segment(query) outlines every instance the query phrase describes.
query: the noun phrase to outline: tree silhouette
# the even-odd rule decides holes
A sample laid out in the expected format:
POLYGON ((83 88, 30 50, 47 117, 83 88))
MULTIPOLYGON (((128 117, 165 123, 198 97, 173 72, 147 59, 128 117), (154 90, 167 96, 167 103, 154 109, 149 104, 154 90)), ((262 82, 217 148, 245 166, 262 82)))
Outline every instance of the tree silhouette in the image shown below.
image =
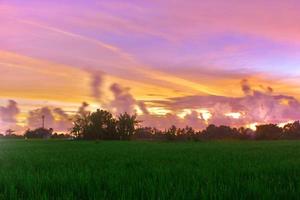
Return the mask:
POLYGON ((165 134, 168 140, 175 140, 178 133, 178 130, 176 126, 174 125, 172 125, 166 132, 165 134))
POLYGON ((120 137, 120 139, 130 139, 130 138, 135 132, 135 130, 136 126, 141 122, 137 120, 137 115, 129 115, 129 114, 125 112, 124 114, 120 114, 118 117, 117 124, 117 132, 120 137))
POLYGON ((142 127, 136 128, 140 121, 137 120, 137 115, 131 115, 127 113, 121 114, 116 118, 108 111, 98 109, 96 112, 82 114, 77 116, 74 121, 74 125, 70 132, 78 139, 106 140, 110 139, 125 140, 133 138, 136 139, 159 140, 204 140, 219 139, 254 139, 263 140, 286 139, 300 139, 300 122, 298 121, 285 125, 283 129, 274 124, 258 125, 256 131, 244 127, 236 128, 222 125, 218 126, 212 124, 202 131, 196 131, 191 127, 187 126, 184 128, 178 128, 174 125, 164 131, 149 127, 142 127))
POLYGON ((42 128, 37 128, 39 129, 32 130, 28 129, 25 133, 25 135, 24 133, 25 138, 32 138, 47 139, 51 138, 53 131, 53 129, 52 128, 48 129, 42 128))
POLYGON ((282 128, 279 127, 275 124, 268 124, 264 125, 261 125, 257 126, 256 135, 256 139, 261 140, 276 140, 281 138, 283 132, 282 128))
POLYGON ((107 128, 106 123, 106 122, 108 118, 112 118, 112 115, 106 111, 100 110, 98 109, 96 112, 92 113, 87 113, 76 116, 72 130, 71 128, 71 133, 78 138, 89 139, 103 139, 107 131, 105 129, 107 128))
POLYGON ((223 126, 225 125, 219 126, 219 127, 212 124, 211 123, 202 133, 202 137, 206 139, 238 139, 240 136, 238 129, 229 127, 230 126, 223 126))
POLYGON ((11 129, 9 129, 5 131, 5 135, 9 136, 15 133, 15 131, 11 129))
POLYGON ((299 139, 300 137, 300 125, 299 121, 295 121, 297 122, 286 124, 283 128, 283 133, 282 137, 285 139, 299 139))
POLYGON ((90 113, 85 113, 76 116, 74 122, 73 121, 73 126, 70 132, 77 138, 83 138, 88 134, 88 130, 90 122, 89 120, 90 116, 90 113))

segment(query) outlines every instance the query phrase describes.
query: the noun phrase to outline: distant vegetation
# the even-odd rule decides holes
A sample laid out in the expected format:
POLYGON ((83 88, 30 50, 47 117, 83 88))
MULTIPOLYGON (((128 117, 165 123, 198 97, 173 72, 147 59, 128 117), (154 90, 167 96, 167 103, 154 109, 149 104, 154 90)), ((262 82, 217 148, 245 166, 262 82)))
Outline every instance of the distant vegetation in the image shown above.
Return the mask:
POLYGON ((0 137, 11 138, 26 138, 47 139, 51 138, 62 139, 95 140, 159 140, 182 141, 216 140, 232 139, 239 140, 273 140, 286 139, 284 140, 300 139, 300 122, 296 121, 285 125, 283 128, 275 124, 270 124, 258 125, 255 131, 249 128, 239 127, 241 128, 235 128, 227 126, 217 126, 213 124, 209 125, 206 129, 199 131, 193 129, 192 127, 178 128, 174 125, 169 128, 164 130, 160 130, 154 127, 142 127, 137 119, 137 115, 131 115, 127 113, 121 114, 115 118, 110 112, 98 109, 97 111, 89 113, 79 114, 75 117, 72 128, 69 134, 55 133, 53 129, 40 128, 33 130, 27 130, 23 136, 16 135, 12 129, 7 130, 5 135, 0 135, 0 137))
POLYGON ((242 127, 240 128, 234 128, 227 126, 220 126, 210 125, 205 129, 201 131, 195 131, 192 127, 178 128, 174 125, 165 130, 161 130, 151 127, 141 127, 136 115, 130 115, 126 113, 120 115, 115 119, 112 114, 107 111, 101 110, 97 110, 96 112, 88 113, 84 115, 78 115, 74 122, 74 126, 71 131, 72 135, 79 139, 102 140, 164 140, 182 141, 195 140, 193 141, 202 140, 216 140, 229 139, 252 140, 267 140, 290 139, 300 139, 300 125, 299 120, 293 123, 287 124, 282 128, 275 124, 258 125, 255 132, 251 129, 242 127))
POLYGON ((83 139, 114 140, 127 140, 132 138, 136 131, 136 127, 139 123, 136 115, 130 115, 126 113, 119 115, 117 119, 114 118, 112 114, 107 111, 101 110, 97 110, 96 112, 90 113, 83 115, 78 115, 74 122, 74 126, 71 131, 74 136, 79 139, 83 139))

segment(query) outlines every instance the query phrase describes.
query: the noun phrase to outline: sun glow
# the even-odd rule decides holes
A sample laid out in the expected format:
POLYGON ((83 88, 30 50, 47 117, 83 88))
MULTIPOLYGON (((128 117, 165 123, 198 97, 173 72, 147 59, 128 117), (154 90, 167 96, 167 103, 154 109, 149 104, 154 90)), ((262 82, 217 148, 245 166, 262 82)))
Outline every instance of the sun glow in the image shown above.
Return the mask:
POLYGON ((135 105, 135 110, 137 115, 141 115, 146 113, 143 113, 143 112, 140 108, 139 106, 135 105))
POLYGON ((251 130, 256 131, 257 127, 259 124, 257 123, 252 123, 247 125, 246 124, 246 128, 250 128, 251 130))
POLYGON ((280 123, 279 122, 278 127, 282 128, 286 125, 290 123, 291 123, 295 122, 291 120, 286 122, 280 123))
POLYGON ((228 113, 224 115, 230 117, 236 119, 237 119, 241 118, 242 114, 238 112, 234 112, 232 113, 228 113))
POLYGON ((281 106, 282 105, 288 106, 290 103, 291 102, 287 99, 282 99, 280 102, 281 106))
POLYGON ((188 115, 189 115, 193 112, 192 111, 191 109, 183 109, 182 111, 177 114, 177 116, 183 119, 188 115))
POLYGON ((197 109, 196 111, 200 114, 199 118, 201 118, 205 120, 207 122, 212 116, 212 115, 209 110, 203 109, 197 109))
POLYGON ((162 107, 149 107, 148 109, 150 114, 157 115, 165 115, 172 112, 172 111, 169 110, 162 107))

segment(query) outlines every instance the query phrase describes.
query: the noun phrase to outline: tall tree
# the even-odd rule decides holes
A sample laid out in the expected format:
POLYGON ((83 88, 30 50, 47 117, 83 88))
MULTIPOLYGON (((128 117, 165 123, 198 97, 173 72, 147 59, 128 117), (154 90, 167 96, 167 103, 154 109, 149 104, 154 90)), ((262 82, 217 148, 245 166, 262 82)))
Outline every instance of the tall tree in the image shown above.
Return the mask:
POLYGON ((256 139, 263 140, 275 140, 280 139, 281 135, 282 137, 283 129, 279 127, 275 124, 264 124, 266 125, 261 125, 257 126, 256 135, 256 139))
POLYGON ((115 136, 116 138, 116 121, 113 117, 111 113, 107 111, 98 109, 97 111, 89 114, 81 115, 77 116, 77 117, 74 122, 74 125, 71 131, 76 137, 86 139, 114 139, 115 136))
POLYGON ((73 126, 71 130, 71 133, 77 138, 83 138, 88 134, 88 130, 90 125, 90 113, 84 113, 86 114, 81 114, 76 116, 74 122, 73 121, 73 126))
POLYGON ((111 135, 115 133, 115 127, 116 123, 115 120, 110 112, 103 110, 98 109, 97 111, 92 113, 89 118, 90 118, 90 122, 88 130, 89 136, 91 136, 91 139, 109 139, 111 135))
POLYGON ((120 139, 130 139, 131 136, 135 133, 135 129, 138 124, 140 123, 137 119, 137 115, 130 115, 127 113, 123 113, 125 114, 121 114, 118 116, 117 125, 117 130, 118 134, 120 137, 120 139))
POLYGON ((295 123, 290 123, 285 125, 283 128, 283 138, 286 139, 299 139, 300 137, 300 122, 298 121, 293 122, 295 123))

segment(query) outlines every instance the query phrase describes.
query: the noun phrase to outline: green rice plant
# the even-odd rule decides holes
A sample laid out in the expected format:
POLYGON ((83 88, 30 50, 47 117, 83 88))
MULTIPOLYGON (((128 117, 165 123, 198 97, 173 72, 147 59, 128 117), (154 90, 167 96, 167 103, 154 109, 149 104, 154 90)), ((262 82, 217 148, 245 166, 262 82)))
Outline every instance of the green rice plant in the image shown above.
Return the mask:
POLYGON ((274 141, 270 142, 244 141, 179 142, 149 142, 127 141, 75 141, 53 140, 0 140, 0 199, 148 199, 298 199, 300 195, 300 141, 274 141))

